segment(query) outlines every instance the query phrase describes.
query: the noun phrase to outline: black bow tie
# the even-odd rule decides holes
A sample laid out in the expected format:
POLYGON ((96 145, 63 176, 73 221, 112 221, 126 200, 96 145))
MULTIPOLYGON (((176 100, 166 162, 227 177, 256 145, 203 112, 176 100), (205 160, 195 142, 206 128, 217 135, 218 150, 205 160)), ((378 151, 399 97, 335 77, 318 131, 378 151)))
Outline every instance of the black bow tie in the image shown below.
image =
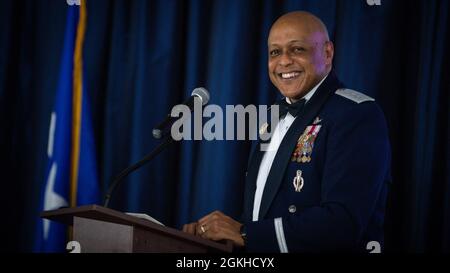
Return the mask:
POLYGON ((304 99, 302 99, 294 103, 288 104, 290 103, 287 103, 286 99, 282 99, 279 105, 279 117, 285 116, 287 113, 288 112, 294 117, 295 117, 300 113, 304 106, 306 102, 306 100, 304 99))

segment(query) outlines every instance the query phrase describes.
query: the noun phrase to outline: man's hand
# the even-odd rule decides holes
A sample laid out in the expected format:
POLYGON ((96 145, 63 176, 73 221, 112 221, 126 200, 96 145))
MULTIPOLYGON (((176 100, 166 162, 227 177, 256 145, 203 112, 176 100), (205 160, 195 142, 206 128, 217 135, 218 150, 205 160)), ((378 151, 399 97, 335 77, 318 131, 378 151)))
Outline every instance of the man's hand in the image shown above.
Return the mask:
POLYGON ((205 216, 198 221, 193 223, 187 224, 183 226, 183 231, 192 234, 208 239, 212 240, 217 241, 225 239, 231 240, 235 245, 240 247, 244 246, 244 242, 241 236, 240 231, 242 224, 236 221, 235 220, 219 211, 215 211, 205 216))
POLYGON ((196 222, 192 223, 191 223, 183 225, 183 232, 186 232, 190 234, 197 235, 196 231, 198 223, 196 222))

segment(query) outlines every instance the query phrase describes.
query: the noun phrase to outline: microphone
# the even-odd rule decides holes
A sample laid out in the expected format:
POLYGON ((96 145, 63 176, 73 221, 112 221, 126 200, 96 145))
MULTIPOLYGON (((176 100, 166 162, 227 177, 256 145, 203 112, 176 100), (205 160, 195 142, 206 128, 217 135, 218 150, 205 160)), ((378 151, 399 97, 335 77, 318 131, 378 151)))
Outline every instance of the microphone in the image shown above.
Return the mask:
MULTIPOLYGON (((196 97, 200 99, 202 103, 202 106, 206 105, 209 101, 210 97, 209 93, 206 89, 202 87, 197 87, 199 88, 195 88, 191 94, 191 95, 192 96, 182 103, 182 105, 188 106, 188 107, 192 112, 194 105, 194 100, 196 97)), ((177 118, 173 117, 169 114, 165 119, 152 130, 152 134, 155 139, 161 139, 163 136, 163 131, 168 125, 173 123, 177 118)))
MULTIPOLYGON (((171 136, 164 138, 164 139, 153 151, 148 154, 138 162, 130 166, 117 175, 108 189, 104 199, 104 207, 108 207, 112 194, 117 186, 127 175, 141 167, 150 161, 154 158, 172 143, 174 140, 171 136)), ((204 87, 194 88, 190 98, 182 104, 188 106, 191 111, 193 110, 195 97, 198 97, 201 101, 203 106, 209 102, 210 96, 208 91, 204 87)), ((162 131, 169 124, 176 120, 175 118, 168 115, 165 120, 153 129, 153 136, 158 139, 159 139, 163 136, 162 131)))

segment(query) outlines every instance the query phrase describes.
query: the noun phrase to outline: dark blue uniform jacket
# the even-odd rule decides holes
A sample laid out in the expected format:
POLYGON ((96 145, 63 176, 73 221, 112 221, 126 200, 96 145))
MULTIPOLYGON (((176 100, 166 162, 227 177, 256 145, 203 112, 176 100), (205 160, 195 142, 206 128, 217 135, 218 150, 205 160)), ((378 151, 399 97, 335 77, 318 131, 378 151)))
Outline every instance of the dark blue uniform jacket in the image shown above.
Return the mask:
POLYGON ((287 132, 277 152, 264 188, 259 215, 259 221, 252 222, 253 203, 259 167, 264 154, 260 149, 261 141, 256 144, 249 161, 246 179, 243 220, 245 224, 247 235, 246 252, 316 252, 344 250, 349 251, 366 251, 367 242, 375 241, 383 245, 383 227, 387 190, 390 179, 390 149, 387 127, 383 113, 373 99, 361 93, 344 88, 332 71, 307 103, 287 132), (308 144, 313 147, 303 160, 294 160, 300 156, 294 152, 309 151, 298 146, 299 138, 310 130, 314 126, 317 133, 308 144), (296 191, 293 182, 300 170, 303 186, 300 191, 296 191))

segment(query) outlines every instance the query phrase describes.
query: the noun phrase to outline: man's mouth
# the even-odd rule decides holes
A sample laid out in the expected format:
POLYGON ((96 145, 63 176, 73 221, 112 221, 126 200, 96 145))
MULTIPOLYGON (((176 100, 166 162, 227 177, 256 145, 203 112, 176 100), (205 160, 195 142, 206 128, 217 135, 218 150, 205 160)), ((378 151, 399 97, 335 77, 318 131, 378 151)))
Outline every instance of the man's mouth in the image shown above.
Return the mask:
POLYGON ((292 72, 287 72, 281 73, 277 73, 278 76, 285 80, 288 80, 296 78, 300 76, 301 72, 299 71, 294 71, 292 72))

